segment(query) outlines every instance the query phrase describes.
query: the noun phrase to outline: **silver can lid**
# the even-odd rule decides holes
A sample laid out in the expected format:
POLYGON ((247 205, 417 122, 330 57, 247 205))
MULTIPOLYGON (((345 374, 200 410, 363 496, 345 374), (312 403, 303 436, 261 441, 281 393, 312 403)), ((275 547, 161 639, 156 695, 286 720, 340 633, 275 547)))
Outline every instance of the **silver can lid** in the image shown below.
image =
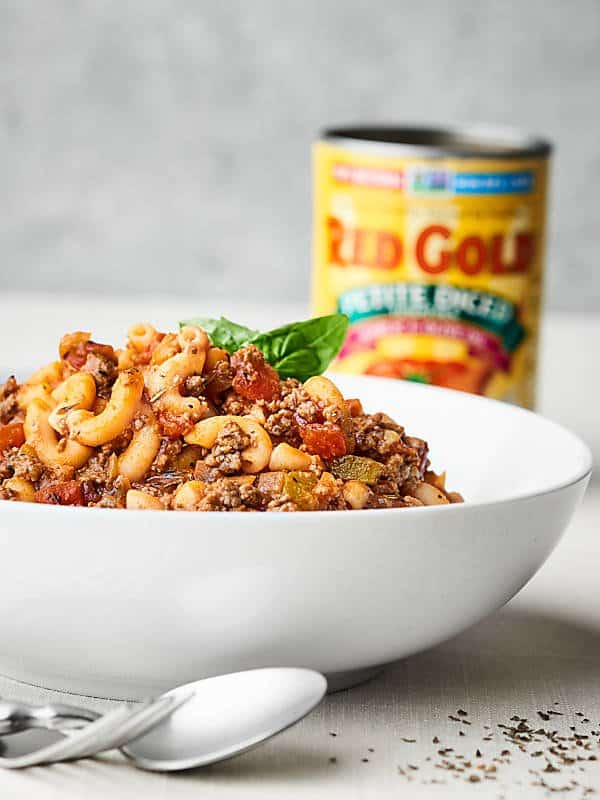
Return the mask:
POLYGON ((552 151, 552 144, 540 136, 524 134, 511 128, 483 125, 444 128, 438 127, 377 125, 358 125, 331 128, 322 131, 322 139, 353 150, 382 152, 440 158, 444 157, 509 159, 531 157, 548 158, 552 151))

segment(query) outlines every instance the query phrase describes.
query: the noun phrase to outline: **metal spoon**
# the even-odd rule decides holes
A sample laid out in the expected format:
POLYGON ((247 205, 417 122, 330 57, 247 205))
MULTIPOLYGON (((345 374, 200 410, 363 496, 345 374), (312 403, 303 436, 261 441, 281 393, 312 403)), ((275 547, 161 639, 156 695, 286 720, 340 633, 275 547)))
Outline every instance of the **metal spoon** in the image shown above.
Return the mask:
POLYGON ((245 671, 199 681, 176 688, 165 695, 177 698, 192 691, 194 696, 146 733, 120 749, 139 768, 156 771, 173 771, 199 767, 225 760, 249 750, 299 721, 320 703, 327 690, 327 680, 319 673, 306 669, 275 668, 245 671))
POLYGON ((13 757, 7 756, 0 756, 0 766, 5 768, 16 769, 43 764, 55 763, 64 760, 71 760, 87 754, 92 749, 95 742, 116 730, 121 725, 132 715, 130 709, 125 706, 120 706, 91 723, 84 729, 76 731, 70 736, 42 747, 36 746, 32 750, 13 757))
POLYGON ((133 707, 122 705, 101 716, 87 710, 70 707, 65 718, 65 706, 45 706, 33 711, 29 707, 14 703, 0 707, 0 713, 4 710, 5 718, 0 718, 0 726, 13 733, 43 727, 49 730, 67 731, 69 735, 62 739, 40 746, 38 739, 34 738, 33 748, 12 756, 0 755, 0 767, 13 769, 89 757, 110 749, 116 748, 147 731, 189 698, 191 694, 182 693, 177 697, 162 696, 157 699, 137 704, 133 707), (94 721, 88 722, 90 716, 94 717, 94 721), (58 712, 53 718, 52 712, 58 712))
POLYGON ((288 668, 254 670, 211 678, 184 685, 134 708, 120 706, 101 717, 94 712, 63 705, 37 707, 15 703, 0 703, 0 735, 42 727, 72 733, 65 739, 14 757, 0 756, 0 767, 18 768, 86 757, 117 747, 138 767, 156 771, 171 771, 203 766, 230 758, 252 748, 302 719, 322 700, 327 688, 325 677, 311 670, 288 668))
POLYGON ((97 719, 102 715, 93 711, 63 704, 50 704, 42 706, 36 706, 22 702, 0 701, 0 736, 21 732, 33 728, 42 728, 61 731, 81 728, 97 719))

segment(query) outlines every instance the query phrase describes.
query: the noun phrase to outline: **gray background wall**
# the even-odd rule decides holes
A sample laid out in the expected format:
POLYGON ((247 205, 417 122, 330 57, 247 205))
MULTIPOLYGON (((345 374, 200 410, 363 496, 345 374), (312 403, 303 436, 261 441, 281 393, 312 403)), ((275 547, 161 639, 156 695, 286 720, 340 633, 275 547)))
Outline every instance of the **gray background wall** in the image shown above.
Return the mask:
POLYGON ((510 123, 548 135, 556 142, 551 219, 549 301, 555 308, 600 309, 600 132, 600 1, 512 0, 506 2, 410 0, 237 0, 0 0, 0 291, 22 288, 208 294, 240 293, 247 297, 303 298, 307 292, 310 257, 310 142, 316 130, 327 124, 361 120, 445 122, 480 121, 510 123))

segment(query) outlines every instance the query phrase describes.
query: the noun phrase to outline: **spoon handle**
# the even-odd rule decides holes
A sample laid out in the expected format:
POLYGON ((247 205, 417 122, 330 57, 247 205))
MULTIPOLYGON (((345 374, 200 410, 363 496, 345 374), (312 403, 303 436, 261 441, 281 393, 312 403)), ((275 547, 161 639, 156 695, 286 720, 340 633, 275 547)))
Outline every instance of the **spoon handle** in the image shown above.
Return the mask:
POLYGON ((78 758, 95 748, 95 743, 104 739, 106 735, 124 722, 132 713, 125 705, 118 707, 90 724, 82 731, 76 733, 72 736, 23 755, 14 757, 0 756, 0 768, 17 769, 37 765, 78 758))
POLYGON ((120 724, 108 731, 106 736, 100 737, 94 741, 92 746, 83 755, 79 753, 78 757, 85 757, 94 755, 108 750, 120 748, 135 739, 144 735, 169 716, 178 708, 190 699, 193 693, 189 693, 182 697, 162 696, 145 706, 144 705, 132 710, 131 716, 120 724))
POLYGON ((42 706, 37 706, 23 702, 7 701, 0 701, 0 735, 7 735, 17 733, 32 728, 42 728, 61 731, 81 728, 99 718, 100 714, 91 710, 63 704, 50 704, 42 706))

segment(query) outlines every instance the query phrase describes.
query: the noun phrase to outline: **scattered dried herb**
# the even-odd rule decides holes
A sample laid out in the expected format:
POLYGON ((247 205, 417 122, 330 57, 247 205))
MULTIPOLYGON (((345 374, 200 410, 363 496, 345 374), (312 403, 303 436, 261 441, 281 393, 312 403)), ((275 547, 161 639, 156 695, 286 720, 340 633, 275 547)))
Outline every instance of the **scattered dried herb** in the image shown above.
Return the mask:
MULTIPOLYGON (((585 734, 578 731, 576 725, 568 725, 561 730, 530 725, 528 716, 513 714, 508 723, 496 723, 499 736, 512 747, 504 747, 490 757, 485 757, 480 747, 475 750, 475 764, 447 745, 436 750, 439 760, 431 765, 437 770, 444 771, 455 779, 477 784, 483 780, 507 780, 500 772, 511 765, 514 751, 532 759, 532 767, 529 771, 532 777, 531 786, 541 787, 547 793, 579 792, 573 797, 586 798, 596 790, 577 781, 578 774, 585 771, 585 763, 598 761, 598 755, 593 750, 600 751, 600 739, 591 739, 600 736, 600 730, 585 734), (557 785, 546 777, 562 773, 563 781, 557 785), (546 762, 538 766, 540 759, 546 762), (563 782, 568 776, 568 783, 563 782)), ((560 717, 564 715, 561 711, 551 710, 537 710, 536 715, 545 723, 550 722, 553 716, 560 717)), ((459 708, 455 714, 449 714, 448 719, 454 723, 471 724, 465 717, 467 712, 459 708)), ((419 765, 407 765, 406 771, 399 767, 398 772, 411 782, 415 779, 411 774, 419 765)), ((446 783, 425 774, 421 780, 421 784, 446 783)), ((590 722, 582 711, 575 714, 581 724, 590 722)), ((493 734, 481 735, 482 742, 493 741, 493 734)), ((436 735, 431 738, 434 745, 440 745, 440 737, 436 735)), ((484 734, 491 730, 489 725, 483 725, 484 734)), ((516 780, 513 785, 522 787, 522 781, 516 780)), ((402 741, 416 741, 403 736, 402 741)), ((431 756, 427 756, 425 762, 432 762, 431 756)), ((458 730, 459 737, 465 735, 463 731, 458 730)))

